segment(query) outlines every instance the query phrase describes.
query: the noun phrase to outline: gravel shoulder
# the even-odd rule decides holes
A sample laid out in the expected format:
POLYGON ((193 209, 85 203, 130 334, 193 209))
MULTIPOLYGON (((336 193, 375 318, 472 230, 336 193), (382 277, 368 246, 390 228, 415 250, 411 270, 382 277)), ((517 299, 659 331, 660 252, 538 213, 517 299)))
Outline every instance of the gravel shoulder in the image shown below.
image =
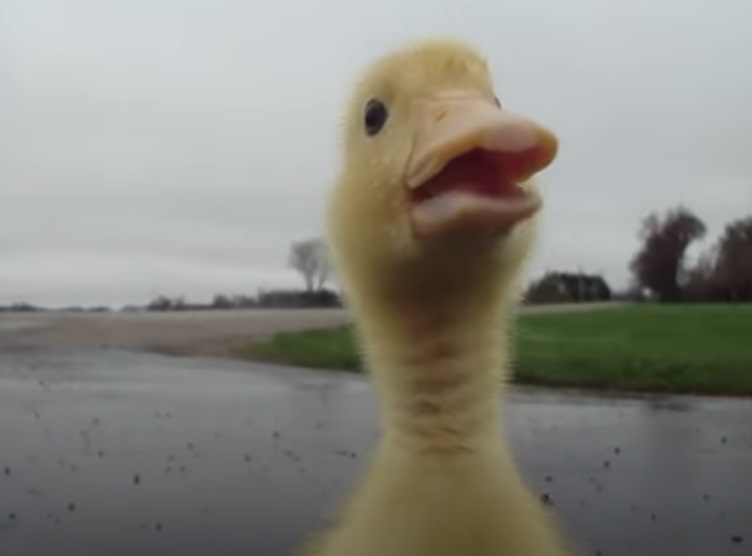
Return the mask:
MULTIPOLYGON (((105 347, 164 353, 185 356, 231 356, 236 349, 249 343, 265 340, 277 333, 338 326, 350 320, 347 311, 340 309, 296 309, 252 310, 219 310, 215 311, 76 313, 54 312, 24 313, 0 313, 0 350, 47 347, 66 348, 88 348, 105 347)), ((585 303, 522 307, 521 312, 532 313, 593 310, 619 307, 618 303, 585 303)))

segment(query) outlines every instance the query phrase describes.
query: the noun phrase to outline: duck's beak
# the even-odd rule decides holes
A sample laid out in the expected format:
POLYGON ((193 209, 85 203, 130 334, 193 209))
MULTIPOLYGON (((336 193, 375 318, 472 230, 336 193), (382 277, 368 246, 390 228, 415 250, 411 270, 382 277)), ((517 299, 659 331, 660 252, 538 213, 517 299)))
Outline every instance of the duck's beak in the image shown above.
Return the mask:
POLYGON ((502 109, 481 96, 458 93, 447 93, 421 101, 418 111, 419 118, 413 151, 408 170, 408 188, 418 187, 439 172, 452 159, 475 148, 508 155, 509 161, 514 162, 513 175, 508 176, 515 181, 524 181, 550 164, 556 156, 558 142, 552 132, 535 122, 502 109))
POLYGON ((499 108, 490 100, 478 94, 450 92, 420 101, 413 151, 407 167, 406 183, 413 201, 413 219, 418 232, 427 235, 457 223, 468 222, 507 225, 531 215, 540 205, 540 198, 518 185, 549 165, 555 158, 558 148, 558 141, 551 131, 531 120, 499 108))

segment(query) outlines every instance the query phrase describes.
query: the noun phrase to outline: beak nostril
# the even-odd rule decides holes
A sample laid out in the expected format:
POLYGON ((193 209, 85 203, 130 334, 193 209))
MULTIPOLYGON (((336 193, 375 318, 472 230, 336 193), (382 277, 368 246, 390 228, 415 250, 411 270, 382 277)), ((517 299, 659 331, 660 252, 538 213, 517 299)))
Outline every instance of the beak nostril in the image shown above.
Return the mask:
POLYGON ((438 123, 445 119, 449 113, 449 109, 445 106, 440 106, 442 107, 437 107, 434 112, 434 118, 436 123, 438 123))

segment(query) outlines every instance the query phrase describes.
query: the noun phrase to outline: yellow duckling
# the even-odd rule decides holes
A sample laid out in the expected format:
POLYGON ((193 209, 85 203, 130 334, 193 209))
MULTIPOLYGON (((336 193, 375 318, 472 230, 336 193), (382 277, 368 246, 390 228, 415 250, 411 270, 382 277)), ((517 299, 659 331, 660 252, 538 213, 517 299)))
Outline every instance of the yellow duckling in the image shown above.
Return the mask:
POLYGON ((502 109, 495 95, 486 61, 469 46, 450 40, 431 40, 388 54, 369 67, 356 89, 344 123, 344 163, 329 206, 328 233, 333 256, 380 403, 383 434, 365 476, 330 529, 307 546, 307 554, 318 556, 562 556, 571 552, 542 504, 524 485, 505 440, 501 424, 500 391, 504 383, 511 316, 519 296, 520 273, 534 242, 535 218, 542 201, 529 178, 554 161, 558 140, 542 126, 502 109))

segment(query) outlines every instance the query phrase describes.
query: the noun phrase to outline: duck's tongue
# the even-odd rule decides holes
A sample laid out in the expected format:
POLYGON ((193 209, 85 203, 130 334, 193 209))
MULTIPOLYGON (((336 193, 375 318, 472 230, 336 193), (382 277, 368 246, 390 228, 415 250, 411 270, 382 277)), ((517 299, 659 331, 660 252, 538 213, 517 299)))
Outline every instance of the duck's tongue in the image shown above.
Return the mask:
POLYGON ((455 93, 443 95, 437 99, 425 102, 416 138, 415 149, 409 165, 408 184, 413 228, 418 236, 431 236, 451 228, 473 226, 505 228, 533 214, 540 206, 540 198, 518 185, 551 163, 556 154, 557 141, 549 131, 530 121, 503 111, 481 97, 455 93))
POLYGON ((440 172, 410 191, 410 195, 412 203, 421 203, 442 195, 454 192, 491 198, 518 198, 524 196, 525 192, 516 183, 510 179, 511 170, 510 166, 514 159, 502 153, 498 153, 481 149, 474 149, 451 160, 440 172))

